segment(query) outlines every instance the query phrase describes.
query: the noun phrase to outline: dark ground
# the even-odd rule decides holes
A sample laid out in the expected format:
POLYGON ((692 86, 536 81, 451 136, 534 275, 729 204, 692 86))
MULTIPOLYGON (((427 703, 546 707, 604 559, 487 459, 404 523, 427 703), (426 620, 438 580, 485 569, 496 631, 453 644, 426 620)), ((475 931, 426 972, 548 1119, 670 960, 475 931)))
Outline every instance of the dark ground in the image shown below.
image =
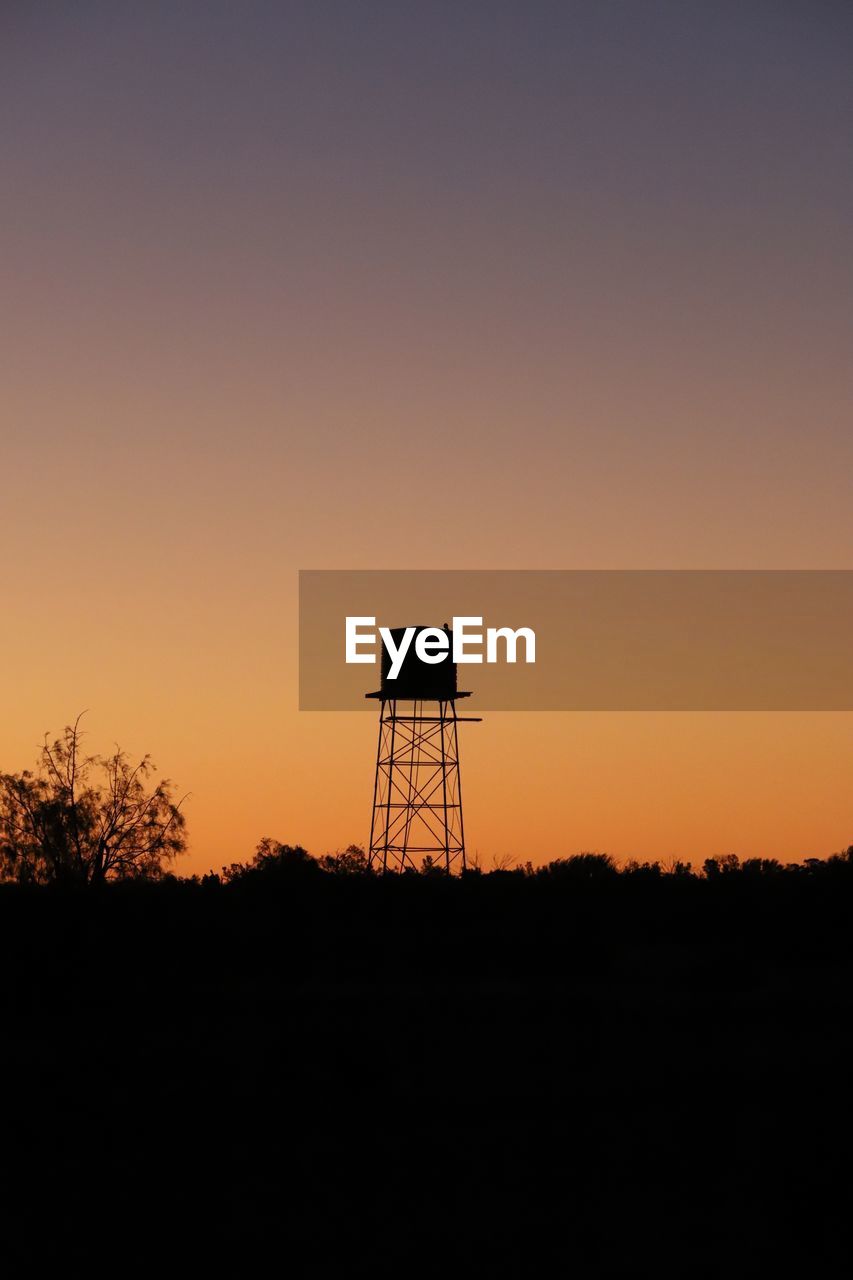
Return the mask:
POLYGON ((853 873, 819 877, 611 878, 601 884, 493 875, 446 882, 443 878, 306 877, 279 884, 115 886, 95 892, 0 889, 0 946, 3 968, 4 1251, 9 1275, 47 1266, 91 1270, 102 1256, 120 1276, 136 1262, 199 1270, 216 1260, 232 1274, 409 1275, 422 1270, 529 1276, 762 1276, 776 1273, 782 1259, 810 1278, 850 1273, 853 873))

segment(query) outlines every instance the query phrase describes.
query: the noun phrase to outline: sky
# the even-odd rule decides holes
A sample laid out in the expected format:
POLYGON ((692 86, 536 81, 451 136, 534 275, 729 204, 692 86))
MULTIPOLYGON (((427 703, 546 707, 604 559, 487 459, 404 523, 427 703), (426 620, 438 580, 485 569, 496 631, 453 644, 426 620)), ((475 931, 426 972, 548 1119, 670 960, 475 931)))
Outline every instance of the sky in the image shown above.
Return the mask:
MULTIPOLYGON (((839 0, 603 0, 382 3, 7 3, 0 14, 0 543, 3 549, 1 770, 31 766, 44 731, 56 732, 85 708, 89 749, 147 752, 188 797, 189 873, 248 856, 265 835, 321 853, 368 837, 376 732, 371 716, 297 711, 297 569, 311 568, 853 568, 851 391, 853 387, 853 8, 839 0)), ((488 867, 493 857, 538 861, 591 848, 626 857, 813 856, 853 844, 853 714, 492 714, 464 731, 462 762, 469 850, 488 867)))

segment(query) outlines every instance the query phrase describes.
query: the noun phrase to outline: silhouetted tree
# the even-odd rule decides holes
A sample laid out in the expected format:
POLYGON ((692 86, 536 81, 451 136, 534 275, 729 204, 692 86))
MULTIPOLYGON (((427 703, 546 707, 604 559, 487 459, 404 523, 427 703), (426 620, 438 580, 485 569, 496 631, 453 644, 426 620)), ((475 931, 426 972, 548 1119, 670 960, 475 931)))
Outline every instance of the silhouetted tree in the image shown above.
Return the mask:
MULTIPOLYGON (((830 855, 826 862, 822 864, 829 872, 846 874, 847 873, 853 872, 853 844, 844 851, 836 854, 830 855)), ((808 859, 807 862, 816 862, 821 865, 820 860, 812 859, 808 859)))
POLYGON ((666 875, 684 878, 689 878, 693 877, 692 862, 674 858, 663 864, 663 870, 666 875))
POLYGON ((731 875, 739 873, 741 869, 740 859, 735 853, 707 859, 703 862, 703 870, 707 879, 714 879, 723 875, 731 875))
POLYGON ((664 872, 659 861, 647 861, 641 862, 635 859, 631 859, 623 867, 622 874, 633 878, 648 880, 659 879, 664 872))
POLYGON ((226 883, 245 881, 265 880, 271 883, 292 878, 318 874, 322 871, 317 860, 302 847, 285 845, 269 837, 264 837, 258 844, 251 863, 234 863, 222 868, 222 880, 226 883))
POLYGON ((537 870, 537 875, 546 877, 587 881, 598 881, 612 878, 620 873, 614 860, 610 855, 591 852, 583 852, 569 857, 554 860, 537 870))
POLYGON ((0 775, 0 872, 8 879, 33 883, 64 882, 91 884, 119 878, 158 878, 167 862, 186 849, 185 818, 173 799, 171 782, 163 779, 151 788, 148 781, 155 768, 147 754, 135 765, 119 747, 108 757, 82 755, 79 719, 50 745, 46 734, 36 771, 0 775))
POLYGON ((756 857, 745 859, 741 865, 741 873, 752 878, 758 877, 777 876, 785 873, 785 867, 777 859, 756 857))
POLYGON ((425 854, 422 859, 419 869, 419 874, 426 876, 437 876, 446 875, 447 871, 445 863, 429 854, 425 854))
POLYGON ((360 846, 351 843, 344 851, 326 855, 319 859, 319 864, 322 870, 328 873, 338 875, 360 875, 367 874, 370 870, 369 861, 364 849, 360 846))

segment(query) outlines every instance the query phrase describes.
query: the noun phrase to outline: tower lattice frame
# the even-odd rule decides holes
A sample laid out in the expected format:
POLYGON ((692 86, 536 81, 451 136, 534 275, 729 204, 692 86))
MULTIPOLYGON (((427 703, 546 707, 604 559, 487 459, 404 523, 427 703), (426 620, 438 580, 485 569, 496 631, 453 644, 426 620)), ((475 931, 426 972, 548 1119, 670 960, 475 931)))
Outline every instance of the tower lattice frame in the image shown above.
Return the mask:
POLYGON ((385 872, 417 868, 426 857, 449 874, 466 869, 466 862, 458 738, 458 724, 475 718, 459 718, 455 698, 428 700, 381 699, 369 857, 370 867, 385 872))

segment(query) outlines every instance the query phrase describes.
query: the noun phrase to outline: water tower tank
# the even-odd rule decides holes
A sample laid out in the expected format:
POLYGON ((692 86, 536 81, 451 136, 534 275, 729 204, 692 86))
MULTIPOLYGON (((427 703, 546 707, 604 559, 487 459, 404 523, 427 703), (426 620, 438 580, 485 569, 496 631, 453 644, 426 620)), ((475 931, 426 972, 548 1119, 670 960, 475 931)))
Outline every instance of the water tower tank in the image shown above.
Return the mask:
MULTIPOLYGON (((398 699, 423 701, 428 700, 446 701, 457 698, 457 666, 451 660, 452 634, 445 626, 451 648, 440 663, 424 663, 416 654, 416 638, 422 631, 432 629, 424 626, 417 626, 399 673, 395 679, 390 679, 391 657, 386 647, 382 645, 381 668, 381 689, 377 692, 366 696, 386 700, 398 699)), ((399 648, 407 628, 390 628, 395 648, 399 648)))

